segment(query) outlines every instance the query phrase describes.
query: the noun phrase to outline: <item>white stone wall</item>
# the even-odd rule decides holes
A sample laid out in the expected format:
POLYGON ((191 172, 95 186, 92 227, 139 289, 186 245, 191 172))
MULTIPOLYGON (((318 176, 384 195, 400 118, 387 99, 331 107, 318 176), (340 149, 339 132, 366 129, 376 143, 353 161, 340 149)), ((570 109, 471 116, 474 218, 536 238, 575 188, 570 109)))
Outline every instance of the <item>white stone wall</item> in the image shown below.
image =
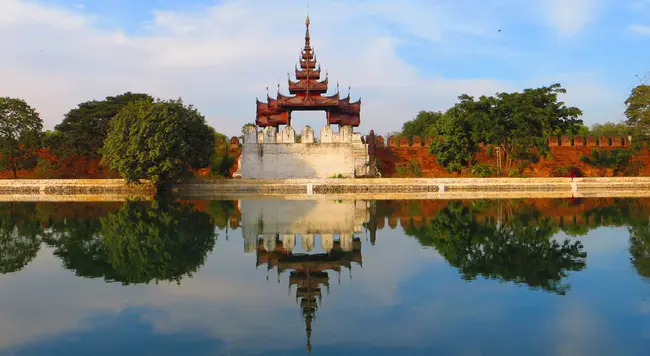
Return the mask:
POLYGON ((339 177, 350 178, 367 174, 368 149, 366 144, 361 143, 360 134, 354 133, 351 126, 344 126, 340 128, 340 132, 334 132, 328 125, 320 130, 321 138, 320 143, 314 143, 313 129, 307 128, 302 130, 303 137, 301 143, 295 143, 295 131, 290 127, 286 127, 278 133, 274 127, 267 127, 259 132, 253 127, 246 128, 241 159, 241 177, 255 179, 326 178, 339 177))
POLYGON ((315 144, 289 143, 291 144, 244 144, 242 155, 242 178, 269 179, 312 178, 329 178, 340 175, 347 178, 354 177, 355 160, 354 153, 354 145, 349 143, 315 144))

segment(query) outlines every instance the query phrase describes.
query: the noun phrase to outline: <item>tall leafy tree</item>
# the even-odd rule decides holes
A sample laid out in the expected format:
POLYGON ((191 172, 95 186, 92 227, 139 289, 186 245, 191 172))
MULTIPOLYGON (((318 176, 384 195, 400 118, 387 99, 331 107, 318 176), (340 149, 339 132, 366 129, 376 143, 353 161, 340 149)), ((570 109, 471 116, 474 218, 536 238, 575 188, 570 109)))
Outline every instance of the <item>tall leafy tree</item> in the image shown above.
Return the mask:
POLYGON ((546 156, 550 151, 547 144, 547 137, 557 131, 577 131, 582 122, 579 118, 582 114, 581 110, 575 107, 567 107, 564 102, 559 101, 558 95, 567 92, 558 84, 532 89, 526 89, 522 92, 510 93, 501 93, 492 98, 482 98, 482 100, 494 103, 489 108, 488 119, 480 123, 479 129, 484 133, 484 142, 500 148, 506 160, 506 170, 510 170, 516 163, 517 170, 522 171, 529 163, 537 161, 540 156, 546 156))
POLYGON ((473 104, 463 100, 472 100, 467 97, 461 97, 461 103, 450 110, 427 129, 429 134, 438 137, 432 143, 429 148, 430 152, 436 156, 436 161, 444 167, 450 172, 460 173, 463 168, 474 163, 474 158, 476 153, 479 149, 479 140, 478 133, 474 128, 473 117, 469 115, 464 104, 473 104))
POLYGON ((208 167, 215 152, 215 132, 206 124, 205 119, 192 105, 186 107, 180 99, 176 100, 151 102, 147 99, 133 102, 124 107, 111 123, 110 130, 102 150, 103 160, 110 168, 118 171, 129 183, 144 179, 151 180, 156 186, 161 187, 167 183, 190 177, 193 170, 208 167))
POLYGON ((646 144, 650 143, 650 85, 646 84, 641 84, 634 88, 625 103, 627 107, 625 113, 627 119, 626 124, 632 129, 633 135, 633 143, 638 144, 646 144))
POLYGON ((403 124, 401 135, 410 137, 417 136, 425 136, 428 130, 439 121, 443 117, 443 113, 439 112, 427 111, 420 111, 414 119, 403 124))
POLYGON ((123 107, 130 103, 138 100, 153 101, 152 97, 146 94, 128 92, 120 95, 107 97, 103 100, 93 100, 82 103, 67 113, 62 123, 56 126, 54 133, 49 139, 49 144, 59 156, 78 155, 93 157, 99 157, 105 140, 107 136, 111 120, 116 116, 123 107))
MULTIPOLYGON (((549 86, 512 93, 500 93, 495 96, 482 96, 477 99, 467 95, 459 96, 459 102, 450 110, 459 128, 438 131, 444 140, 453 140, 458 136, 471 137, 477 143, 488 144, 498 148, 505 159, 505 168, 508 172, 515 165, 520 172, 530 164, 550 152, 547 143, 547 137, 558 132, 577 132, 583 123, 579 118, 582 114, 581 110, 575 107, 568 107, 558 99, 558 95, 567 92, 558 83, 549 86), (467 131, 472 133, 461 134, 467 131)), ((451 170, 458 171, 458 165, 470 165, 473 160, 465 158, 461 160, 451 160, 455 166, 446 166, 451 170)), ((444 149, 460 149, 456 147, 441 147, 438 152, 448 155, 454 155, 459 153, 445 153, 444 149)))
POLYGON ((13 173, 13 177, 17 179, 17 171, 21 169, 26 169, 33 168, 36 164, 38 156, 37 151, 40 141, 39 137, 43 126, 42 120, 37 112, 22 99, 5 97, 0 97, 0 165, 3 170, 9 170, 13 173))

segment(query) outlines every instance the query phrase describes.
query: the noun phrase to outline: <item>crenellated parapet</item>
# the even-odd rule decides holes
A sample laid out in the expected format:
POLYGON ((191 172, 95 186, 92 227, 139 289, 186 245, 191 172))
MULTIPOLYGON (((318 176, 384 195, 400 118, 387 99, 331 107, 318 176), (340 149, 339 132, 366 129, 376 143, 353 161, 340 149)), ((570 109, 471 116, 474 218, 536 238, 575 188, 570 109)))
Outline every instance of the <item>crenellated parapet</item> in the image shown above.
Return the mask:
POLYGON ((279 130, 272 126, 267 126, 261 129, 255 126, 249 125, 244 128, 244 145, 249 144, 319 144, 340 143, 363 144, 362 136, 359 132, 354 132, 352 125, 344 125, 340 127, 339 131, 335 131, 328 125, 324 126, 320 131, 320 135, 316 137, 314 129, 307 125, 301 132, 299 141, 294 130, 291 126, 286 126, 279 130))
MULTIPOLYGON (((599 137, 587 136, 552 136, 547 139, 549 147, 631 147, 631 138, 620 136, 603 136, 599 137)), ((402 148, 406 147, 417 148, 428 148, 437 137, 428 136, 423 138, 419 136, 408 137, 394 135, 396 136, 390 136, 386 139, 381 136, 376 136, 375 141, 377 147, 402 148)))
POLYGON ((627 147, 631 146, 631 137, 615 136, 603 136, 599 137, 587 136, 586 137, 580 136, 560 136, 562 137, 554 136, 548 138, 548 143, 549 147, 627 147))

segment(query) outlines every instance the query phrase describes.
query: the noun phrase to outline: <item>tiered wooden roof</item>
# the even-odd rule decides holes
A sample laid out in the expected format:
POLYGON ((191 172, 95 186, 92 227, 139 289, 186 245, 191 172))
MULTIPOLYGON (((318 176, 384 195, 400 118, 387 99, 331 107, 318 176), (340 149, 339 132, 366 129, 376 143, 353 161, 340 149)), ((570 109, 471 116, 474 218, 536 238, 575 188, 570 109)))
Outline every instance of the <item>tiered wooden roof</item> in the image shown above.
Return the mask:
POLYGON ((361 99, 351 103, 350 96, 340 98, 339 90, 333 95, 329 96, 325 95, 328 89, 328 76, 321 80, 321 69, 311 45, 309 28, 311 20, 307 16, 306 23, 305 46, 301 52, 300 69, 296 66, 295 71, 296 82, 289 77, 288 84, 290 96, 283 95, 278 92, 276 99, 271 98, 267 93, 267 102, 256 101, 257 116, 256 123, 259 127, 286 125, 290 125, 291 111, 326 111, 328 124, 351 125, 355 127, 360 126, 360 117, 361 99))

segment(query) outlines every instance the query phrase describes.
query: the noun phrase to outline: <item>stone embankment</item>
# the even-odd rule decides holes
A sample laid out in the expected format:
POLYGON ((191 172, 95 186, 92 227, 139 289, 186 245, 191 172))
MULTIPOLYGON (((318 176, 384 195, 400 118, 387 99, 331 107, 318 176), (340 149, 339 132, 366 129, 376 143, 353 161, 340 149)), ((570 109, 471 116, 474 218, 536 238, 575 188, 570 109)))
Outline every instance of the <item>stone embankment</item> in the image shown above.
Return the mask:
MULTIPOLYGON (((315 198, 334 199, 461 199, 484 198, 519 198, 616 197, 650 197, 650 177, 606 177, 602 178, 388 178, 366 179, 290 179, 282 180, 228 179, 198 180, 174 186, 174 191, 179 197, 209 199, 272 198, 297 199, 311 199, 315 198)), ((152 197, 153 188, 147 184, 128 185, 122 179, 98 179, 76 180, 71 179, 31 180, 9 180, 0 180, 0 201, 118 201, 133 197, 152 197)))
POLYGON ((474 198, 555 197, 624 196, 650 196, 650 177, 605 177, 603 178, 389 178, 367 179, 299 179, 273 180, 240 179, 236 180, 208 180, 196 181, 175 186, 174 190, 179 196, 213 198, 256 196, 287 196, 293 198, 305 198, 322 196, 326 198, 345 197, 354 197, 360 199, 409 199, 474 198))
POLYGON ((29 179, 0 179, 0 201, 32 201, 51 200, 72 201, 95 200, 109 201, 122 200, 134 196, 147 197, 152 195, 154 191, 148 183, 130 185, 121 179, 39 179, 35 180, 29 179))

